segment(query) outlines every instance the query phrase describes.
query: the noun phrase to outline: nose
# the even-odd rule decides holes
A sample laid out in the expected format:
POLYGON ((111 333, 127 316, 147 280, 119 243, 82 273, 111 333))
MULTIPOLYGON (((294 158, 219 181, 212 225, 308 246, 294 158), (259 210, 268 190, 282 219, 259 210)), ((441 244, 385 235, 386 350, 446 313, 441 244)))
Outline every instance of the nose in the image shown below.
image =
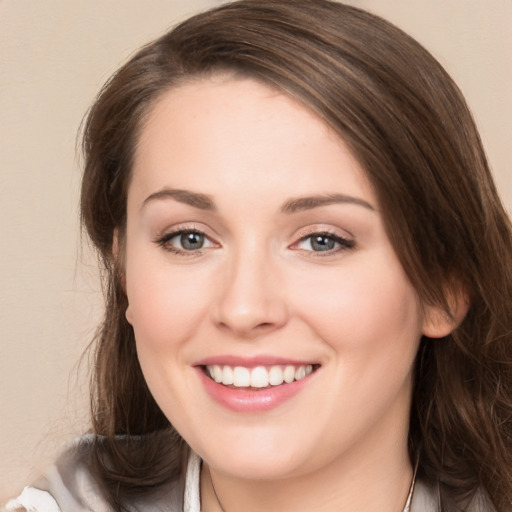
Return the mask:
POLYGON ((227 263, 223 273, 219 277, 219 296, 214 312, 214 321, 218 327, 228 331, 240 338, 251 339, 265 333, 269 333, 284 326, 288 319, 288 311, 281 277, 277 265, 272 263, 271 258, 265 256, 261 251, 253 251, 232 256, 231 262, 227 263))

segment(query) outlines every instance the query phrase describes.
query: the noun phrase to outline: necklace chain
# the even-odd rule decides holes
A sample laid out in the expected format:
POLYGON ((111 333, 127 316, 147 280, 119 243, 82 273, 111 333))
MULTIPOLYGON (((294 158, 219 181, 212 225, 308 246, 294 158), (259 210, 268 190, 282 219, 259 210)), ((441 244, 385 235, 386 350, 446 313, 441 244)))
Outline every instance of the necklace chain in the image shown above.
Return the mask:
MULTIPOLYGON (((410 488, 406 502, 404 512, 409 512, 411 504, 412 498, 413 493, 416 481, 416 476, 418 467, 419 459, 417 459, 415 465, 412 479, 410 488)), ((208 468, 208 472, 211 485, 214 495, 221 510, 221 512, 226 512, 217 494, 213 480, 213 477, 209 467, 208 468)))
POLYGON ((221 512, 225 512, 225 511, 219 498, 214 485, 213 481, 213 477, 209 467, 208 465, 208 472, 210 479, 211 486, 215 497, 219 506, 221 510, 221 512))

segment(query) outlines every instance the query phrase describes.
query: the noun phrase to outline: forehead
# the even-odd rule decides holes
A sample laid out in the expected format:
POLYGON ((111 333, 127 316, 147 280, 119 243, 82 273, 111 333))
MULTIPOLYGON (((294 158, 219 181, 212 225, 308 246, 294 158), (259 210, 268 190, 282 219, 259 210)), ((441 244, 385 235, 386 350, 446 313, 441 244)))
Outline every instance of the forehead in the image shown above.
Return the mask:
POLYGON ((199 77, 167 90, 158 97, 145 118, 140 131, 139 145, 149 144, 157 132, 180 125, 180 130, 197 131, 196 135, 207 134, 213 138, 216 133, 223 133, 222 127, 236 127, 239 135, 250 135, 256 142, 259 138, 257 131, 262 126, 272 129, 274 133, 284 130, 291 131, 300 122, 300 129, 297 133, 302 133, 305 139, 311 136, 311 132, 315 131, 331 139, 337 144, 342 144, 341 138, 318 116, 296 99, 280 90, 255 79, 237 77, 231 75, 215 74, 208 77, 199 77), (225 118, 225 124, 218 116, 225 118))
POLYGON ((328 193, 341 186, 344 193, 356 193, 363 187, 368 194, 369 185, 361 167, 344 142, 320 117, 288 95, 254 80, 216 76, 206 79, 198 79, 165 92, 155 103, 142 126, 135 156, 133 181, 150 193, 158 186, 168 186, 188 188, 207 187, 212 194, 220 187, 228 188, 251 180, 293 185, 299 193, 305 193, 314 185, 324 189, 317 192, 328 193))

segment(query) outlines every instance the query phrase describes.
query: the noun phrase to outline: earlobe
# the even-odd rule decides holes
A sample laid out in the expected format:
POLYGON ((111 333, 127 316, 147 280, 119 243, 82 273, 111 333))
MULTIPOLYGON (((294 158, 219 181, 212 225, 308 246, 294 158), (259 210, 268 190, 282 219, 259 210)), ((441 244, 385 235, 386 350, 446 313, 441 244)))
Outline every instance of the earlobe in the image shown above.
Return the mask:
POLYGON ((469 298, 466 293, 460 293, 456 294, 451 294, 449 298, 449 304, 450 312, 439 306, 429 306, 425 307, 422 334, 427 337, 434 338, 441 338, 447 336, 456 328, 457 328, 464 319, 468 311, 470 304, 469 298))
POLYGON ((133 325, 133 315, 129 304, 125 312, 125 315, 126 319, 130 325, 133 325))

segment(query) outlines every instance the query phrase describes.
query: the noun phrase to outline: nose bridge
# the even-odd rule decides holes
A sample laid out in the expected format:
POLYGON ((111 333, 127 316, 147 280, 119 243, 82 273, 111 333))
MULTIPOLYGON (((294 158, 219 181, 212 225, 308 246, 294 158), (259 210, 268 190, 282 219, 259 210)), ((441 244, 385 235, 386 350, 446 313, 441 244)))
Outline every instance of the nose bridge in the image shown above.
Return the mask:
POLYGON ((246 244, 244 248, 230 254, 223 274, 217 313, 217 322, 224 327, 241 336, 251 336, 257 333, 278 328, 286 322, 287 310, 280 286, 279 274, 276 263, 270 251, 261 245, 246 244))

